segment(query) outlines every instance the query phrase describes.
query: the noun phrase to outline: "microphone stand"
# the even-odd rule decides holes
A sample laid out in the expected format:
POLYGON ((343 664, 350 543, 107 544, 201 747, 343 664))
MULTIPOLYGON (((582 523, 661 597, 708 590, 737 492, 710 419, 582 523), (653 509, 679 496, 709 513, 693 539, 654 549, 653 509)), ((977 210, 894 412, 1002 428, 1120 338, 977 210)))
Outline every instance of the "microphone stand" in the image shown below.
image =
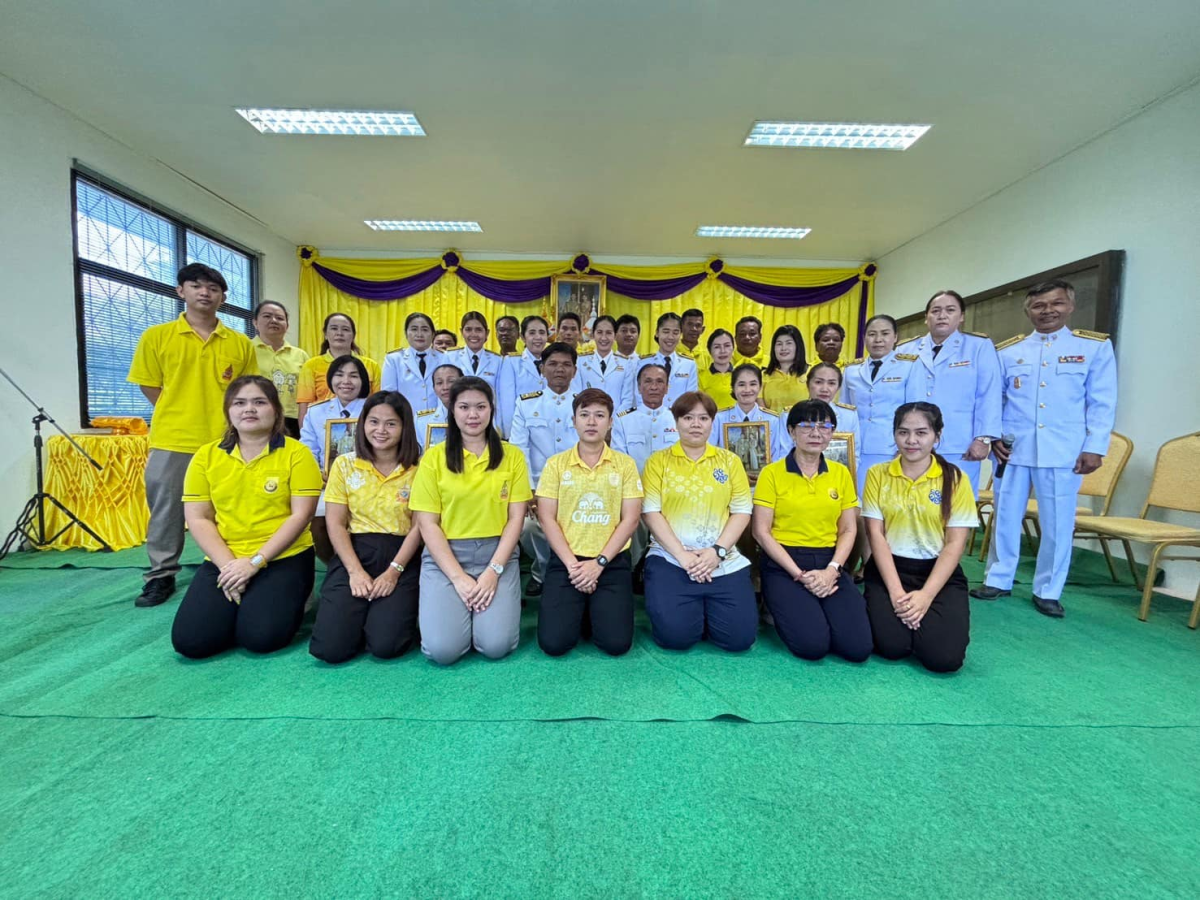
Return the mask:
POLYGON ((0 367, 0 375, 37 410, 37 415, 33 417, 36 470, 36 493, 25 505, 12 531, 8 534, 0 548, 0 560, 4 559, 14 548, 19 548, 21 541, 36 549, 42 549, 49 546, 71 527, 77 525, 101 545, 100 550, 112 552, 111 546, 58 499, 44 490, 42 422, 48 422, 56 428, 83 457, 98 471, 103 471, 103 466, 92 457, 27 393, 0 367), (68 521, 59 531, 47 537, 45 509, 45 502, 51 503, 65 515, 68 521))

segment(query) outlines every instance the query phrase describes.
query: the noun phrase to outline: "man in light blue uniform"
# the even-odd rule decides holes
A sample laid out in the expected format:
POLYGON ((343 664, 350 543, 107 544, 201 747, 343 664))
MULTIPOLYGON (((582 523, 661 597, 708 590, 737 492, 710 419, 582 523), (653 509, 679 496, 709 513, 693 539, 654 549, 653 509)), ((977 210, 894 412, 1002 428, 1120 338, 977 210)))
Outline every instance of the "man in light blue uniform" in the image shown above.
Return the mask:
POLYGON ((433 387, 433 370, 445 360, 444 355, 432 346, 434 327, 432 320, 425 313, 415 312, 406 317, 405 333, 409 347, 388 353, 384 361, 379 390, 396 391, 404 395, 413 410, 423 410, 436 405, 437 399, 433 387))
POLYGON ((858 497, 863 496, 867 471, 871 466, 890 461, 897 455, 893 425, 895 411, 905 402, 906 386, 916 354, 895 352, 896 324, 891 316, 877 315, 867 322, 865 341, 868 356, 853 361, 844 370, 844 382, 841 395, 846 402, 855 406, 858 416, 860 443, 856 445, 857 481, 858 497))
POLYGON ((668 386, 664 404, 669 407, 682 393, 699 390, 698 370, 695 360, 679 349, 682 334, 680 315, 669 312, 658 317, 654 338, 658 346, 658 352, 641 358, 638 364, 638 372, 646 365, 654 364, 664 367, 668 375, 668 386))
POLYGON ((1083 476, 1097 470, 1103 463, 1115 418, 1117 378, 1114 350, 1106 335, 1084 330, 1071 331, 1067 325, 1074 308, 1074 289, 1068 282, 1056 280, 1037 285, 1028 292, 1024 308, 1037 331, 1002 343, 1000 353, 1004 389, 1003 432, 1016 438, 1010 451, 997 442, 993 447, 997 459, 1008 464, 996 495, 995 560, 988 565, 984 586, 971 592, 975 598, 988 600, 1010 594, 1019 558, 1021 532, 1031 486, 1036 494, 1042 534, 1033 582, 1033 604, 1043 614, 1060 619, 1064 613, 1060 600, 1071 562, 1077 498, 1083 476))
POLYGON ((942 412, 945 426, 938 450, 940 454, 959 467, 967 476, 978 497, 980 464, 989 453, 991 442, 1000 436, 1002 393, 996 348, 986 335, 964 334, 958 330, 964 318, 965 307, 962 297, 955 291, 940 291, 927 303, 926 316, 929 334, 901 345, 903 351, 918 356, 909 373, 905 394, 905 402, 922 401, 936 404, 942 412))
MULTIPOLYGON (((535 491, 546 461, 551 457, 572 447, 579 441, 574 426, 572 403, 576 394, 570 387, 576 371, 577 352, 567 343, 557 342, 546 346, 541 357, 545 389, 524 394, 517 400, 509 441, 521 450, 527 461, 531 484, 535 491)), ((531 596, 540 596, 550 552, 550 548, 536 516, 536 495, 522 533, 522 544, 535 560, 527 593, 531 596)))

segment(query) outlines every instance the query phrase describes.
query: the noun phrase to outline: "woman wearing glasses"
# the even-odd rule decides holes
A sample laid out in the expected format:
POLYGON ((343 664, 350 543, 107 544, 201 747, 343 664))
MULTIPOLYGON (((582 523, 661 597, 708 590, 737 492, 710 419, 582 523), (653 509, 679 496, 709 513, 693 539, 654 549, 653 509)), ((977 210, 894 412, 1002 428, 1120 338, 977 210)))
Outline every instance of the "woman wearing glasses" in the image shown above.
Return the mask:
POLYGON ((831 405, 818 399, 798 402, 788 413, 787 425, 794 447, 786 457, 762 469, 754 495, 753 533, 764 554, 761 570, 763 594, 781 639, 792 653, 806 659, 818 660, 831 651, 852 662, 866 661, 872 650, 872 639, 865 601, 843 568, 852 553, 857 533, 858 509, 854 481, 847 467, 823 455, 839 422, 831 405))

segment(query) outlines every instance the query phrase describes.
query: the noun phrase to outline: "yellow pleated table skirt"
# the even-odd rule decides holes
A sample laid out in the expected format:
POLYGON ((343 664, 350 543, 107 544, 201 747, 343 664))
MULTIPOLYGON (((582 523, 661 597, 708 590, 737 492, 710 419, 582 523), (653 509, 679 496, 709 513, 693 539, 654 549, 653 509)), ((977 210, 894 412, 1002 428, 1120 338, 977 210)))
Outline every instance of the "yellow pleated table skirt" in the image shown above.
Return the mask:
MULTIPOLYGON (((54 435, 47 440, 46 491, 61 502, 116 550, 140 546, 146 539, 149 516, 144 484, 144 474, 149 448, 148 435, 74 435, 75 440, 104 468, 99 472, 62 436, 54 435)), ((78 526, 72 526, 51 544, 51 549, 81 548, 97 551, 101 546, 78 526)), ((67 524, 67 519, 55 506, 46 503, 47 533, 53 534, 67 524)))

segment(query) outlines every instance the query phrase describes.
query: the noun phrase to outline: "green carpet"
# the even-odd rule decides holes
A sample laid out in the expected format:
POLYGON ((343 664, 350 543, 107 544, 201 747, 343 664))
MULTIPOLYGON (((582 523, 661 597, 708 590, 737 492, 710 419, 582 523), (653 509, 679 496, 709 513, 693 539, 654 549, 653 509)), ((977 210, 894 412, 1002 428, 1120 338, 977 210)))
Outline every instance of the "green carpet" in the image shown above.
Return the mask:
POLYGON ((1026 565, 1017 597, 972 605, 972 644, 962 673, 936 677, 907 662, 809 663, 792 658, 767 629, 750 652, 733 657, 703 645, 685 654, 664 652, 650 642, 643 619, 631 654, 612 660, 585 646, 558 660, 540 655, 527 612, 519 651, 499 663, 472 658, 442 670, 415 653, 388 663, 364 658, 334 669, 307 656, 306 640, 264 659, 235 651, 201 664, 181 660, 170 651, 169 629, 180 595, 156 610, 134 609, 142 551, 129 567, 0 570, 0 843, 0 896, 507 897, 1192 897, 1200 895, 1200 708, 1194 688, 1200 634, 1186 629, 1187 604, 1161 596, 1148 623, 1137 622, 1135 589, 1111 584, 1101 563, 1082 553, 1065 597, 1066 620, 1046 620, 1029 606, 1026 565))

